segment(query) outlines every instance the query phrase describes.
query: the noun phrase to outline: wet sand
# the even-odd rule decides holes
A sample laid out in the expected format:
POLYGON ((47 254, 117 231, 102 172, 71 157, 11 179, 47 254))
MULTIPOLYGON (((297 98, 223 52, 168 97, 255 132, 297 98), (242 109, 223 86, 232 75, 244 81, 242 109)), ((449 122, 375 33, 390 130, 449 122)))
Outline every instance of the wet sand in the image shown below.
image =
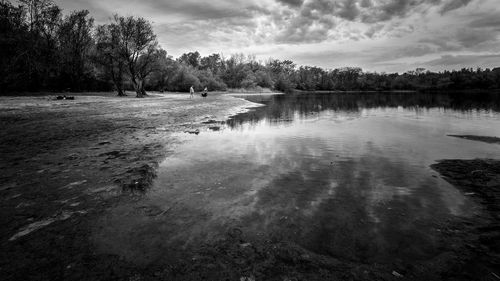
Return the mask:
POLYGON ((500 160, 485 159, 461 160, 454 159, 450 160, 441 160, 430 167, 439 172, 445 179, 467 195, 473 198, 482 206, 484 210, 474 218, 474 223, 471 222, 468 235, 470 240, 466 253, 468 257, 467 267, 471 268, 475 268, 476 276, 482 276, 488 280, 499 280, 498 272, 496 272, 500 266, 500 160))
POLYGON ((224 121, 227 117, 257 105, 244 100, 226 95, 212 93, 205 100, 198 96, 191 100, 188 94, 154 94, 144 99, 137 99, 132 96, 120 98, 111 93, 88 93, 75 96, 75 100, 54 100, 55 96, 19 97, 0 97, 0 122, 2 129, 0 136, 0 213, 0 274, 3 280, 108 279, 114 276, 131 276, 133 269, 121 265, 118 257, 105 257, 94 254, 89 237, 93 222, 111 206, 134 200, 148 188, 155 176, 157 166, 175 147, 179 140, 171 135, 178 132, 195 133, 206 130, 215 123, 224 121))

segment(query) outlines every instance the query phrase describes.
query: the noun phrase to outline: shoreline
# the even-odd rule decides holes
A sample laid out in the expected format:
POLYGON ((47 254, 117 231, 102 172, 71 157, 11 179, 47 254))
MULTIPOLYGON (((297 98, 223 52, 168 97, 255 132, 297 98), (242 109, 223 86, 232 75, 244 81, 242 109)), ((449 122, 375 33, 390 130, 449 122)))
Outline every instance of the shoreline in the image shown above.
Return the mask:
POLYGON ((453 137, 467 140, 474 141, 478 141, 491 144, 500 144, 500 138, 493 136, 487 136, 467 135, 454 135, 450 134, 449 137, 453 137))
MULTIPOLYGON (((495 93, 499 93, 500 89, 469 89, 465 90, 457 89, 448 90, 430 89, 404 90, 305 90, 293 89, 286 93, 280 91, 276 91, 265 88, 261 91, 257 90, 233 89, 229 89, 225 91, 212 91, 207 93, 214 95, 284 95, 292 93, 321 93, 325 94, 330 93, 389 93, 399 93, 403 94, 412 93, 443 94, 457 93, 458 94, 476 94, 488 92, 495 93)), ((120 97, 115 94, 117 93, 103 92, 91 92, 56 92, 47 91, 31 92, 14 92, 1 94, 0 98, 33 97, 56 96, 60 95, 79 96, 103 96, 108 97, 113 96, 119 98, 136 98, 134 91, 129 90, 124 92, 128 95, 126 96, 120 97)), ((183 95, 190 94, 187 92, 167 92, 148 91, 148 95, 143 98, 154 98, 163 95, 183 95)), ((198 95, 202 92, 196 92, 195 95, 198 95)))
MULTIPOLYGON (((204 131, 215 122, 224 122, 230 117, 261 105, 238 98, 220 94, 213 94, 204 100, 198 96, 191 100, 188 94, 166 94, 154 93, 154 97, 141 99, 130 96, 118 97, 111 93, 75 95, 75 100, 53 100, 51 96, 13 97, 0 97, 0 121, 3 131, 0 141, 1 160, 0 197, 2 201, 0 223, 0 274, 7 280, 18 280, 26 277, 75 279, 89 268, 76 268, 87 263, 88 258, 97 268, 104 259, 92 253, 91 233, 97 219, 112 206, 134 200, 148 189, 156 176, 157 167, 175 148, 182 141, 173 135, 177 133, 188 133, 193 130, 204 131), (75 267, 72 271, 67 267, 75 267)), ((132 269, 123 268, 121 274, 130 275, 132 269)), ((112 258, 110 262, 120 262, 112 258)))
MULTIPOLYGON (((427 260, 417 260, 411 263, 369 263, 317 254, 286 240, 248 237, 239 228, 229 229, 226 237, 183 253, 172 252, 171 256, 145 264, 96 250, 96 239, 93 235, 106 224, 105 217, 114 209, 127 217, 126 206, 134 206, 131 211, 140 212, 153 220, 169 211, 145 206, 140 200, 154 181, 158 167, 184 140, 179 134, 198 134, 222 123, 232 116, 262 105, 250 102, 241 97, 223 93, 212 93, 205 99, 198 96, 190 100, 189 94, 173 93, 164 94, 156 93, 149 98, 121 97, 100 93, 100 95, 75 95, 75 100, 54 100, 48 97, 0 97, 0 121, 5 133, 0 137, 0 151, 4 156, 0 161, 3 173, 0 177, 1 223, 3 227, 0 231, 0 273, 7 280, 33 279, 90 280, 100 279, 141 280, 167 280, 175 276, 182 280, 199 280, 200 276, 229 277, 235 279, 260 280, 267 276, 281 276, 285 271, 291 278, 314 280, 334 279, 371 280, 397 280, 403 276, 407 280, 462 278, 475 276, 468 268, 456 273, 454 266, 470 263, 485 263, 496 256, 486 256, 483 246, 492 247, 477 238, 499 237, 498 224, 492 224, 491 213, 483 212, 477 217, 439 225, 444 239, 448 239, 449 245, 444 252, 427 260), (483 233, 479 230, 485 227, 494 229, 483 233)), ((492 173, 476 172, 474 166, 461 166, 468 171, 455 174, 474 175, 473 180, 483 179, 492 173)), ((110 232, 109 239, 119 238, 120 232, 110 232)), ((439 170, 432 167, 445 178, 447 169, 439 170)), ((141 235, 149 237, 147 228, 141 235)), ((486 269, 493 272, 494 264, 486 269)))
MULTIPOLYGON (((481 268, 484 276, 490 276, 498 279, 498 269, 500 265, 500 175, 500 160, 488 159, 473 159, 469 160, 455 159, 436 160, 436 163, 430 167, 439 173, 448 182, 467 196, 471 197, 483 209, 480 213, 475 215, 466 225, 467 233, 463 235, 468 241, 465 248, 460 253, 468 259, 465 262, 471 267, 481 268)), ((475 274, 474 272, 469 272, 472 279, 475 274)))

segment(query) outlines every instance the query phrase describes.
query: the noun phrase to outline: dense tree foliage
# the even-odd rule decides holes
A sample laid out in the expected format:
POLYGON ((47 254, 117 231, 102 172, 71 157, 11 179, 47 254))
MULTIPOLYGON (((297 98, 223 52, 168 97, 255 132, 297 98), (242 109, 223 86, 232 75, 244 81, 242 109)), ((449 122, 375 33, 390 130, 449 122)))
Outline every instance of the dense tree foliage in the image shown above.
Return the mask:
POLYGON ((89 13, 87 10, 73 12, 62 20, 56 34, 60 45, 60 58, 61 68, 60 70, 61 82, 66 84, 63 86, 66 88, 83 89, 87 80, 92 78, 93 67, 89 59, 91 49, 94 45, 92 36, 93 23, 93 19, 88 17, 89 13))
POLYGON ((110 81, 113 85, 119 96, 124 96, 124 85, 125 61, 120 54, 119 47, 120 38, 118 30, 112 25, 103 25, 97 27, 95 34, 95 46, 92 59, 96 68, 96 78, 106 81, 110 81))
POLYGON ((226 90, 230 88, 243 88, 256 90, 267 88, 287 92, 295 89, 307 91, 408 90, 453 90, 476 89, 500 89, 500 68, 490 69, 477 69, 467 68, 457 71, 431 72, 421 68, 401 74, 363 72, 361 68, 349 67, 328 70, 312 66, 297 66, 293 61, 270 59, 264 62, 255 60, 255 56, 234 54, 226 58, 218 53, 204 57, 197 51, 186 53, 175 59, 159 46, 151 23, 144 18, 115 16, 109 23, 95 26, 93 19, 86 10, 72 12, 64 17, 61 10, 50 0, 19 0, 17 6, 6 0, 0 0, 0 91, 4 93, 24 91, 56 91, 67 90, 78 91, 101 90, 105 91, 113 89, 120 95, 124 95, 126 90, 134 90, 138 98, 146 95, 146 90, 165 91, 187 91, 193 85, 198 91, 207 86, 209 90, 226 90))

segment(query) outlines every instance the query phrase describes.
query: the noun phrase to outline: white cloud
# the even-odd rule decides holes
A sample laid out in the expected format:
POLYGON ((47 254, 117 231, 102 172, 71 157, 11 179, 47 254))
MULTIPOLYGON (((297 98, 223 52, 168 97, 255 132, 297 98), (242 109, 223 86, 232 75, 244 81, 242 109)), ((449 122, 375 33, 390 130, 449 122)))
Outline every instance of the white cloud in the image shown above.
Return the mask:
POLYGON ((297 63, 331 68, 349 65, 362 67, 367 70, 388 71, 404 71, 408 67, 421 66, 438 70, 461 64, 446 64, 450 56, 473 64, 476 57, 478 66, 500 62, 495 55, 499 53, 500 13, 497 1, 493 0, 260 0, 256 1, 230 0, 215 0, 211 1, 187 0, 182 1, 164 0, 160 1, 118 0, 103 1, 95 0, 56 0, 57 4, 67 10, 89 9, 99 23, 103 23, 115 13, 141 16, 153 21, 161 45, 172 55, 178 56, 185 52, 197 50, 204 56, 214 52, 228 54, 238 52, 253 53, 263 60, 269 57, 293 60, 297 63), (487 62, 484 55, 489 56, 487 62))

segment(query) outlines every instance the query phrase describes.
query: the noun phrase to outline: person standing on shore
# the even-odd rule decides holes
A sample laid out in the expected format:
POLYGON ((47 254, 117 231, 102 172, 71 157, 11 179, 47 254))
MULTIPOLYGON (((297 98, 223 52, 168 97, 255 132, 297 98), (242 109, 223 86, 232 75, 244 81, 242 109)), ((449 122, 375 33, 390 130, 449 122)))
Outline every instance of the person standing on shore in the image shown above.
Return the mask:
POLYGON ((207 94, 208 90, 207 87, 205 87, 202 94, 202 97, 206 98, 208 94, 208 92, 207 94))
POLYGON ((192 85, 190 88, 190 98, 193 98, 194 96, 194 89, 192 85))

